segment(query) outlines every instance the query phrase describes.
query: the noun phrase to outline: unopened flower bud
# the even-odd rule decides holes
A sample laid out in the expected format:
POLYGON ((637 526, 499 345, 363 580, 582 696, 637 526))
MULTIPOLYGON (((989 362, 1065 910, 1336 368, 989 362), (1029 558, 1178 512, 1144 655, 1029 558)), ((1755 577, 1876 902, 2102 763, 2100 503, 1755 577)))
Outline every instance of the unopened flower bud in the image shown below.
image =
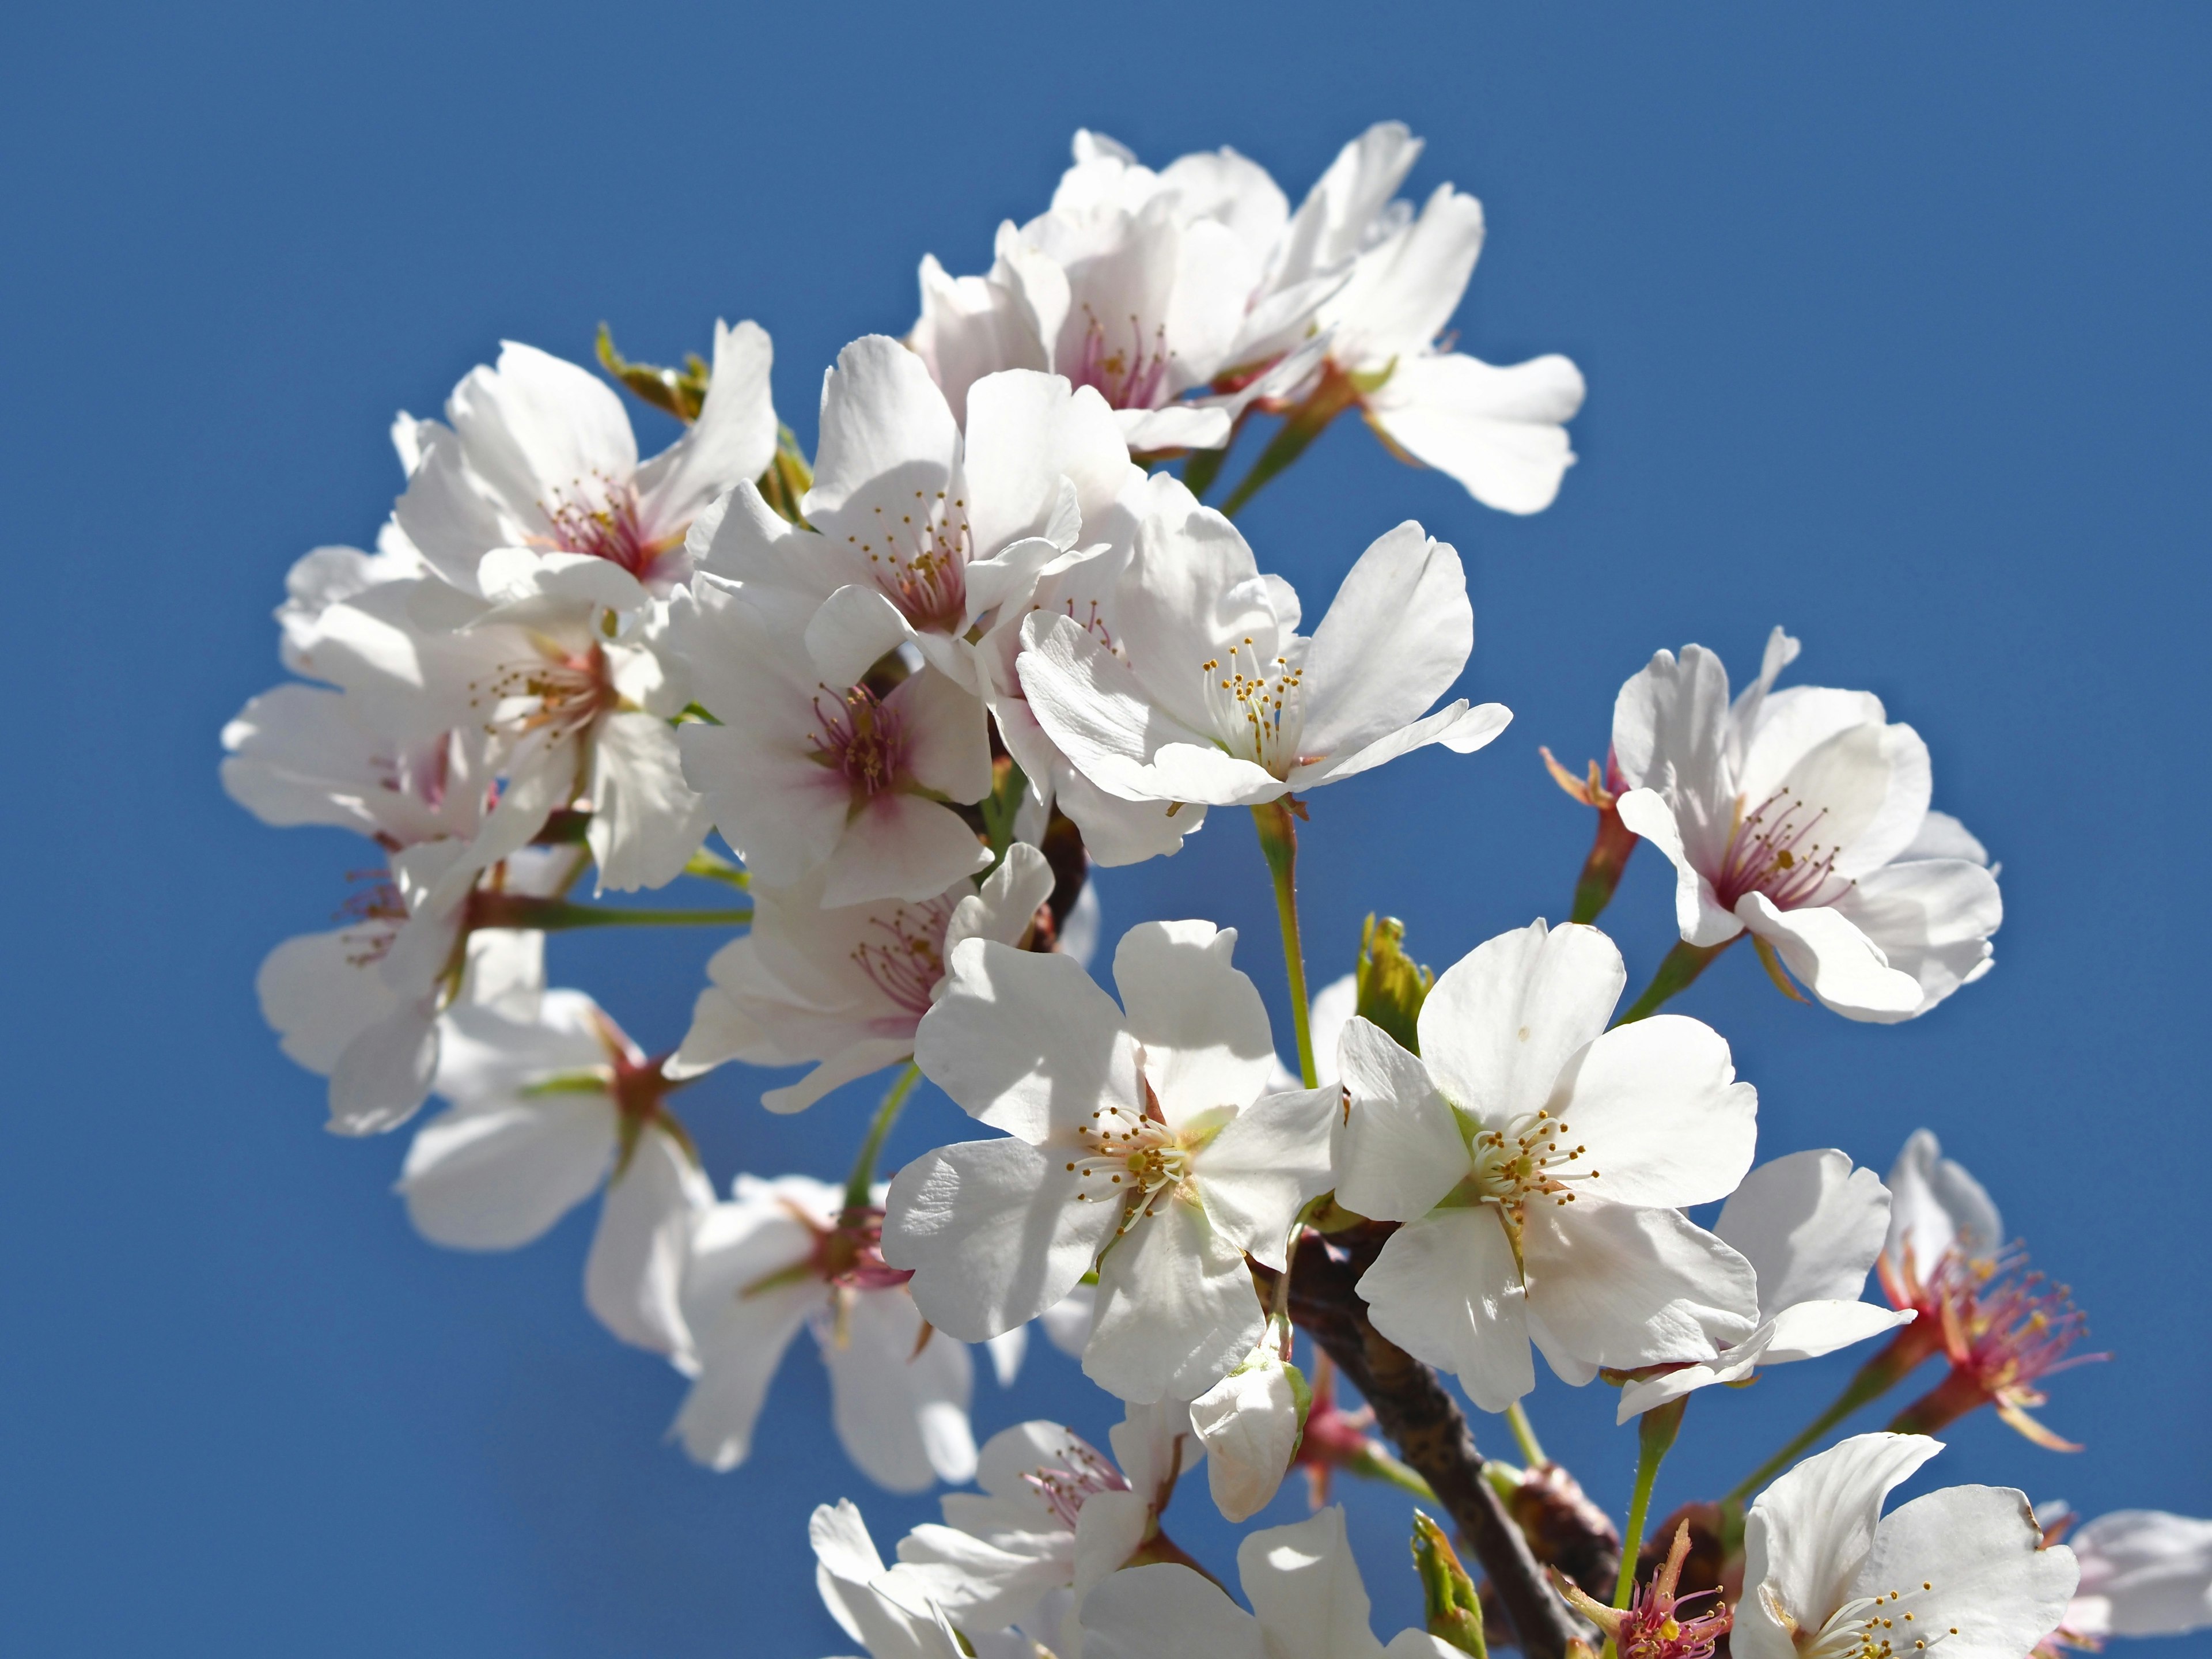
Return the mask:
POLYGON ((1273 1499, 1297 1452, 1311 1396, 1302 1373, 1282 1357, 1285 1329, 1277 1318, 1245 1359, 1190 1405, 1191 1424, 1206 1449, 1209 1486, 1218 1509, 1231 1522, 1245 1521, 1273 1499))
POLYGON ((1418 1017, 1436 975, 1403 953, 1404 925, 1395 918, 1370 915, 1364 925, 1361 954, 1357 972, 1357 1013, 1380 1028, 1409 1052, 1419 1053, 1418 1017))
POLYGON ((1457 1557, 1443 1529, 1429 1516, 1417 1509, 1413 1515, 1412 1549, 1423 1590, 1425 1624, 1428 1633, 1450 1646, 1480 1659, 1486 1659, 1483 1614, 1478 1591, 1457 1557))

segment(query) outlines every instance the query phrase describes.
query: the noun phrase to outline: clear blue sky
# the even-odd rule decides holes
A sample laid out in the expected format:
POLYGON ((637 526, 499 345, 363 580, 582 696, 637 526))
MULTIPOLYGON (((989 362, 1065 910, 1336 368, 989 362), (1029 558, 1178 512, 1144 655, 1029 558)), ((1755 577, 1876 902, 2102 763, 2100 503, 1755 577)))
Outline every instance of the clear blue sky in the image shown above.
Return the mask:
MULTIPOLYGON (((1937 793, 2005 862, 1997 970, 1922 1023, 1877 1030, 1781 1002, 1748 957, 1726 959, 1682 1004, 1722 1027, 1760 1092, 1763 1152, 1835 1143, 1880 1168, 1923 1121, 1978 1173, 2118 1359, 2058 1378, 2046 1420, 2091 1446, 2066 1459, 1973 1419, 1930 1473, 2074 1500, 2212 1513, 2204 1064, 2208 67, 2212 16, 2194 6, 1116 6, 1114 9, 447 4, 70 6, 15 14, 0 71, 0 358, 12 593, 8 1099, 0 1195, 0 1644, 21 1655, 817 1656, 846 1648, 812 1597, 803 1522, 817 1500, 855 1496, 886 1542, 934 1506, 872 1494, 830 1442, 816 1363, 794 1354, 755 1464, 716 1478, 661 1443, 680 1380, 604 1337, 580 1306, 586 1218, 512 1258, 453 1256, 416 1239, 388 1190, 405 1143, 325 1135, 319 1084, 283 1060, 253 1006, 252 969, 277 939, 325 924, 361 851, 338 834, 263 830, 219 793, 216 732, 277 672, 269 613, 288 562, 313 544, 369 539, 399 483, 384 434, 395 408, 425 413, 505 335, 580 357, 602 317, 638 356, 702 347, 717 314, 772 331, 779 405, 810 443, 820 370, 846 339, 911 322, 920 256, 981 270, 998 219, 1042 207, 1076 125, 1099 126, 1152 159, 1231 143, 1296 192, 1366 122, 1398 116, 1429 138, 1413 192, 1449 179, 1485 200, 1492 238, 1459 327, 1480 356, 1571 353, 1592 386, 1560 504, 1510 521, 1341 428, 1246 515, 1260 556, 1321 601, 1370 537, 1412 514, 1468 556, 1479 623, 1468 690, 1517 711, 1508 736, 1472 760, 1430 750, 1316 802, 1307 914, 1316 974, 1340 971, 1365 910, 1404 914, 1429 961, 1566 905, 1589 824, 1541 775, 1534 747, 1601 754, 1614 689, 1656 647, 1699 640, 1745 665, 1778 621, 1806 641, 1797 678, 1875 689, 1930 743, 1937 793)), ((1279 1017, 1273 926, 1251 832, 1225 812, 1179 857, 1103 880, 1109 929, 1163 914, 1233 922, 1279 1017)), ((799 1121, 770 1120, 734 1070, 685 1097, 714 1172, 842 1171, 866 1098, 848 1091, 799 1121)), ((1724 1486, 1831 1395, 1846 1357, 1693 1407, 1662 1504, 1724 1486)), ((710 941, 623 938, 555 953, 649 1042, 678 1035, 710 941)), ((1604 1391, 1545 1387, 1531 1405, 1553 1445, 1617 1509, 1633 1457, 1604 1391)), ((1412 1615, 1399 1500, 1356 1493, 1353 1517, 1387 1632, 1412 1615)), ((1104 1402, 1047 1354, 1011 1395, 978 1382, 979 1434, 1071 1399, 1096 1433, 1104 1402)), ((1644 854, 1608 920, 1640 975, 1668 942, 1666 882, 1644 854)), ((1194 1492, 1170 1516, 1177 1534, 1219 1565, 1231 1543, 1194 1492)), ((957 1114, 935 1097, 911 1115, 895 1153, 954 1136, 957 1114)))

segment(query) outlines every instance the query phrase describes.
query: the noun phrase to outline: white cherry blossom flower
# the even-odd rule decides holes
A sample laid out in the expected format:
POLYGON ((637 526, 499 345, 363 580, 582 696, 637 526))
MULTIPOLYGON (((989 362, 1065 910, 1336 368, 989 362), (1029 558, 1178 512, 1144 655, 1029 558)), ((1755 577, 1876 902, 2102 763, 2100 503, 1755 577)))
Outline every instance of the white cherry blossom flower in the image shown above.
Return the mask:
POLYGON ((1103 395, 1132 453, 1220 447, 1231 436, 1233 404, 1202 395, 1218 375, 1269 366, 1253 356, 1256 341, 1301 329, 1326 287, 1301 288, 1261 305, 1270 258, 1288 217, 1288 203, 1265 170, 1231 149, 1186 155, 1158 173, 1141 166, 1125 147, 1099 134, 1079 131, 1073 157, 1048 211, 1018 228, 1001 226, 988 276, 951 279, 932 256, 921 266, 922 314, 911 336, 915 349, 958 410, 981 374, 1010 368, 1048 369, 1103 395))
POLYGON ((416 1132, 398 1185, 416 1230, 434 1243, 466 1250, 506 1250, 532 1242, 604 1184, 607 1190, 585 1270, 586 1304, 622 1340, 665 1355, 686 1373, 696 1371, 677 1296, 694 1218, 714 1200, 683 1126, 665 1109, 671 1081, 587 995, 558 989, 544 992, 532 1018, 517 1019, 482 1004, 458 1006, 442 1017, 435 1091, 453 1104, 416 1132))
POLYGON ((933 1323, 962 1340, 982 1340, 1044 1312, 1097 1266, 1097 1309, 1083 1361, 1087 1376, 1127 1401, 1191 1397, 1210 1385, 1256 1341, 1264 1323, 1244 1255, 1280 1269, 1293 1217, 1326 1187, 1334 1090, 1265 1096, 1272 1048, 1265 1012, 1253 983, 1230 963, 1236 934, 1203 921, 1150 922, 1125 933, 1114 960, 1119 1007, 1073 962, 978 939, 951 952, 947 988, 917 1030, 915 1056, 925 1075, 1004 1139, 945 1146, 906 1165, 891 1182, 885 1259, 915 1270, 914 1297, 933 1323))
POLYGON ((1583 377, 1571 362, 1554 353, 1503 368, 1451 349, 1444 331, 1460 305, 1482 246, 1485 229, 1481 204, 1446 184, 1437 186, 1419 211, 1392 198, 1423 148, 1401 124, 1384 122, 1346 146, 1298 209, 1277 259, 1275 282, 1295 282, 1348 258, 1350 273, 1321 298, 1311 324, 1327 346, 1327 361, 1296 387, 1273 393, 1285 404, 1320 397, 1334 410, 1354 403, 1392 450, 1449 474, 1486 505, 1521 514, 1550 506, 1573 456, 1564 424, 1577 412, 1585 393, 1583 377))
POLYGON ((1455 1372, 1478 1407, 1500 1412, 1533 1387, 1532 1340, 1564 1380, 1579 1386, 1599 1370, 1709 1359, 1753 1334, 1759 1302, 1752 1265, 1677 1208, 1719 1199, 1734 1189, 1751 1164, 1757 1095, 1735 1079, 1726 1041, 1696 1020, 1664 1016, 1607 1030, 1626 977, 1618 950, 1596 929, 1571 924, 1548 932, 1542 921, 1489 940, 1437 978, 1419 1013, 1418 1059, 1358 1015, 1345 1026, 1338 1063, 1350 1105, 1337 1156, 1336 1200, 1362 1215, 1401 1222, 1358 1285, 1376 1329, 1417 1357, 1455 1372))
POLYGON ((1303 1522, 1250 1533, 1238 1547, 1239 1580, 1253 1610, 1247 1613, 1218 1586, 1188 1567, 1173 1564, 1144 1565, 1117 1572, 1090 1593, 1081 1607, 1085 1659, 1455 1659, 1459 1651, 1420 1629, 1402 1630, 1386 1647, 1371 1633, 1370 1601, 1346 1538, 1343 1508, 1332 1505, 1303 1522))
POLYGON ((1208 1453, 1207 1469, 1210 1493, 1223 1516, 1234 1523, 1247 1520, 1273 1500, 1297 1451, 1311 1395, 1300 1372, 1286 1360, 1290 1338, 1287 1322, 1275 1318, 1251 1352, 1211 1388, 1190 1402, 1191 1424, 1208 1453))
POLYGON ((1874 695, 1815 687, 1771 690, 1776 676, 1797 655, 1799 642, 1775 629, 1759 676, 1732 704, 1720 659, 1699 646, 1659 654, 1620 690, 1613 716, 1613 757, 1630 788, 1618 802, 1622 822, 1666 854, 1677 868, 1677 920, 1682 940, 1696 947, 1719 946, 1747 930, 1826 1006, 1855 1020, 1889 1023, 1917 1016, 1988 971, 2003 907, 1984 848, 1952 817, 1929 811, 1930 776, 1927 747, 1911 726, 1889 722, 1874 695))
POLYGON ((1473 617, 1457 554, 1409 521, 1375 541, 1354 565, 1311 639, 1298 635, 1299 605, 1287 583, 1260 574, 1250 549, 1229 520, 1198 503, 1179 481, 1162 474, 1149 480, 1133 551, 1115 586, 1111 642, 1073 617, 1037 610, 1024 622, 1018 669, 1032 713, 1061 751, 1101 789, 1127 799, 1254 805, 1346 778, 1430 743, 1468 754, 1497 737, 1511 717, 1500 704, 1470 708, 1464 699, 1424 714, 1462 671, 1473 644, 1473 617))
POLYGON ((589 557, 629 576, 640 597, 667 598, 690 574, 686 536, 692 520, 716 497, 765 471, 775 453, 777 425, 769 392, 772 351, 767 334, 750 321, 732 328, 716 323, 711 386, 697 421, 669 448, 641 465, 629 417, 616 391, 579 366, 514 342, 504 344, 497 365, 471 370, 447 402, 447 425, 400 416, 404 445, 419 456, 394 513, 400 526, 434 573, 465 593, 485 592, 483 559, 495 550, 526 550, 589 557))
MULTIPOLYGON (((1908 1137, 1888 1175, 1893 1208, 1881 1259, 1882 1277, 1893 1301, 1900 1307, 1923 1306, 1925 1292, 1944 1275, 1980 1262, 1995 1262, 2006 1239, 2000 1212, 1983 1185, 1957 1161, 1944 1157, 1937 1136, 1923 1127, 1908 1137)), ((1924 1310, 1941 1317, 1931 1303, 1924 1310)))
POLYGON ((897 1547, 900 1560, 918 1573, 927 1593, 965 1633, 1012 1627, 1063 1653, 1070 1652, 1073 1610, 1093 1587, 1143 1552, 1154 1559, 1173 1552, 1160 1531, 1160 1520, 1180 1477, 1206 1456, 1182 1401, 1128 1406, 1124 1420, 1110 1430, 1111 1459, 1062 1425, 1042 1419, 1019 1424, 991 1437, 980 1454, 976 1479, 982 1494, 950 1493, 940 1499, 945 1522, 917 1527, 897 1547))
POLYGON ((906 1274, 886 1267, 876 1245, 880 1209, 848 1215, 839 1188, 793 1175, 769 1181, 740 1175, 731 1199, 702 1212, 694 1227, 680 1294, 682 1313, 693 1337, 699 1370, 672 1430, 693 1459, 721 1472, 736 1467, 749 1455, 757 1417, 783 1353, 803 1325, 811 1328, 830 1379, 835 1429, 854 1463, 878 1485, 895 1492, 925 1491, 935 1480, 963 1482, 975 1474, 976 1453, 967 1417, 973 1370, 966 1346, 926 1326, 905 1286, 906 1274))
POLYGON ((670 1066, 673 1075, 694 1075, 732 1059, 767 1066, 815 1062, 806 1078, 762 1097, 772 1112, 800 1111, 844 1083, 912 1057, 915 1029, 940 994, 947 955, 964 939, 976 936, 1018 945, 1053 889, 1054 873, 1039 849, 1017 842, 996 872, 981 884, 965 876, 927 903, 884 899, 832 910, 822 909, 820 874, 788 889, 758 888, 749 933, 720 949, 708 964, 711 984, 699 994, 690 1030, 670 1066))
POLYGON ((271 826, 328 825, 356 830, 393 849, 443 837, 472 838, 495 797, 481 734, 459 728, 411 744, 392 740, 378 732, 355 700, 335 690, 295 683, 280 685, 251 700, 222 730, 222 781, 232 799, 271 826))
MULTIPOLYGON (((355 892, 341 927, 286 940, 266 957, 255 981, 262 1011, 289 1058, 329 1079, 330 1128, 349 1136, 380 1133, 407 1121, 428 1097, 438 1063, 440 1012, 451 1006, 483 1001, 532 1018, 542 980, 542 933, 474 925, 471 906, 485 874, 465 843, 447 837, 392 853, 386 871, 355 892)), ((501 890, 530 895, 551 891, 566 883, 568 861, 556 854, 508 860, 494 872, 501 890)))
POLYGON ((925 665, 883 695, 860 679, 831 678, 779 620, 738 588, 702 574, 674 605, 672 622, 696 700, 721 724, 688 723, 678 732, 686 778, 708 799, 714 823, 760 883, 787 887, 821 872, 823 904, 834 908, 886 897, 924 903, 989 864, 989 853, 948 802, 973 803, 989 792, 993 780, 982 702, 954 678, 925 665))
POLYGON ((2056 1636, 2060 1644, 2096 1649, 2110 1638, 2179 1635, 2212 1626, 2212 1521, 2156 1510, 2115 1510, 2069 1530, 2074 1518, 2063 1503, 2037 1507, 2047 1536, 2061 1534, 2080 1563, 2080 1582, 2056 1636))
POLYGON ((1847 1154, 1833 1150, 1796 1152, 1753 1169, 1723 1206, 1713 1231, 1751 1263, 1757 1275, 1759 1328, 1712 1358, 1626 1385, 1617 1415, 1620 1422, 1702 1387, 1742 1381, 1764 1366, 1817 1358, 1912 1322, 1911 1309, 1894 1310, 1859 1299, 1868 1274, 1881 1254, 1890 1223, 1890 1194, 1870 1170, 1854 1170, 1847 1154))
POLYGON ((817 1507, 810 1521, 810 1538, 817 1558, 817 1588, 826 1607, 848 1637, 863 1646, 870 1659, 967 1659, 959 1638, 942 1610, 931 1601, 919 1576, 901 1566, 885 1567, 858 1510, 848 1499, 817 1507))
POLYGON ((1111 507, 1136 471, 1097 392, 1026 370, 991 375, 970 390, 964 433, 920 359, 893 339, 871 335, 847 346, 824 379, 821 444, 812 486, 800 503, 806 526, 793 526, 770 510, 751 483, 743 484, 700 520, 692 538, 701 569, 744 584, 757 602, 788 617, 829 679, 855 681, 887 653, 910 641, 931 665, 974 690, 971 631, 1002 605, 1020 604, 1042 564, 1073 546, 1079 528, 1095 540, 1113 532, 1111 507))
POLYGON ((2022 1659, 2059 1624, 2079 1577, 2074 1553, 2062 1545, 2047 1547, 2024 1495, 2010 1488, 1962 1485, 1928 1493, 1882 1515, 1887 1494, 1942 1448, 1942 1443, 1920 1436, 1878 1433, 1856 1436, 1794 1467, 1755 1499, 1746 1520, 1744 1587, 1730 1640, 1741 1659, 1899 1659, 1938 1649, 1949 1659, 2022 1659))

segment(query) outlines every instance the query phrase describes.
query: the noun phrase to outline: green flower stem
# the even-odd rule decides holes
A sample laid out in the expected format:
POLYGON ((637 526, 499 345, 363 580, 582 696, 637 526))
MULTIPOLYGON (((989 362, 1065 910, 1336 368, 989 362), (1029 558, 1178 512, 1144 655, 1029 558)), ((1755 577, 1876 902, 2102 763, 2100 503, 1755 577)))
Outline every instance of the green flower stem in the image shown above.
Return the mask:
POLYGON ((1938 1322, 1923 1318, 1901 1328, 1885 1347, 1864 1363, 1836 1401, 1793 1438, 1730 1490, 1723 1502, 1741 1504, 1791 1464, 1812 1445, 1858 1409, 1883 1395, 1909 1374, 1942 1343, 1941 1329, 1922 1330, 1938 1322))
POLYGON ((1516 1400, 1506 1409, 1506 1419, 1523 1456, 1532 1467, 1540 1467, 1550 1462, 1520 1401, 1516 1400))
POLYGON ((1283 943, 1302 1083, 1308 1090, 1317 1086, 1317 1073, 1310 1028, 1310 1017, 1296 896, 1295 872, 1297 846, 1295 812, 1287 798, 1251 808, 1261 848, 1273 878, 1283 943))
POLYGON ((881 1102, 872 1119, 846 1185, 844 1205, 848 1213, 869 1209, 876 1161, 882 1146, 921 1075, 917 1063, 908 1061, 881 1102))
POLYGON ((477 891, 468 901, 467 925, 471 928, 504 928, 558 931, 586 927, 684 926, 734 927, 750 923, 751 908, 708 909, 615 908, 576 903, 567 900, 492 891, 477 891))
POLYGON ((1437 1502, 1434 1491, 1424 1478, 1380 1444, 1372 1443, 1345 1467, 1354 1475, 1389 1485, 1425 1501, 1437 1502))
POLYGON ((684 866, 682 873, 696 878, 717 881, 743 890, 750 889, 749 874, 739 866, 702 848, 684 866))
MULTIPOLYGON (((1617 1611, 1628 1609, 1634 1591, 1637 1563, 1643 1544, 1651 1496, 1660 1467, 1676 1438, 1689 1397, 1686 1394, 1644 1413, 1639 1420, 1638 1464, 1623 1539, 1621 1559, 1613 1605, 1617 1611)), ((1606 1652, 1612 1654, 1615 1644, 1608 1638, 1606 1652)))
POLYGON ((1224 516, 1233 518, 1264 485, 1290 466, 1338 415, 1358 403, 1359 392, 1352 377, 1333 368, 1324 368, 1322 382, 1303 404, 1291 412, 1263 452, 1220 508, 1224 516))
POLYGON ((1629 1009, 1613 1023, 1618 1026, 1640 1020, 1658 1011, 1664 1003, 1693 982, 1707 966, 1741 937, 1741 933, 1714 946, 1695 946, 1679 940, 1662 963, 1650 983, 1629 1009))

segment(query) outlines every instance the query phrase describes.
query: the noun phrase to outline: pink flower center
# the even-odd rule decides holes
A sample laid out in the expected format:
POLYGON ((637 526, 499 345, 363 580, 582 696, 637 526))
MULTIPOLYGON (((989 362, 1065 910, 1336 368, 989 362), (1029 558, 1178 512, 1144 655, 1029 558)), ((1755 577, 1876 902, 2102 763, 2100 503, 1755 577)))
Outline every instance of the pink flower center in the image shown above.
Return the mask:
POLYGON ((555 495, 550 505, 540 503, 551 533, 532 540, 552 550, 599 557, 617 564, 644 582, 661 556, 683 544, 683 530, 653 538, 642 525, 641 504, 633 484, 616 484, 596 473, 590 480, 577 480, 569 492, 555 495))
POLYGON ((912 508, 895 514, 880 505, 872 509, 876 519, 866 540, 857 532, 848 535, 848 543, 866 556, 878 586, 918 631, 959 635, 967 625, 964 568, 973 549, 963 497, 947 501, 945 491, 936 491, 933 501, 916 489, 912 508))
POLYGON ((1089 1497, 1103 1492, 1131 1490, 1127 1482, 1108 1458, 1079 1437, 1070 1435, 1065 1445, 1055 1453, 1056 1464, 1041 1466, 1020 1477, 1039 1497, 1066 1530, 1074 1530, 1080 1510, 1089 1497))
POLYGON ((823 684, 811 703, 817 732, 808 737, 815 761, 845 777, 857 806, 895 787, 907 771, 908 744, 898 714, 863 685, 855 685, 841 696, 823 684))
POLYGON ((1085 305, 1086 326, 1079 358, 1068 377, 1075 386, 1095 387, 1114 410, 1157 408, 1170 356, 1165 345, 1164 325, 1155 329, 1148 350, 1141 323, 1133 313, 1127 318, 1128 345, 1109 347, 1106 329, 1085 305))
POLYGON ((1713 884, 1721 906, 1732 911, 1741 897, 1754 890, 1764 894, 1778 908, 1785 910, 1820 903, 1833 894, 1833 867, 1840 847, 1816 839, 1828 809, 1813 807, 1785 788, 1779 788, 1739 821, 1713 884))
POLYGON ((566 653, 544 642, 544 654, 505 665, 487 680, 471 682, 471 708, 492 707, 483 729, 489 734, 519 739, 540 732, 547 734, 549 742, 557 743, 583 732, 618 700, 610 680, 605 653, 595 645, 580 653, 566 653))
POLYGON ((889 916, 871 919, 870 935, 853 949, 851 957, 890 1000, 918 1017, 929 1012, 932 991, 944 975, 943 942, 957 897, 942 897, 922 905, 902 905, 889 916))

